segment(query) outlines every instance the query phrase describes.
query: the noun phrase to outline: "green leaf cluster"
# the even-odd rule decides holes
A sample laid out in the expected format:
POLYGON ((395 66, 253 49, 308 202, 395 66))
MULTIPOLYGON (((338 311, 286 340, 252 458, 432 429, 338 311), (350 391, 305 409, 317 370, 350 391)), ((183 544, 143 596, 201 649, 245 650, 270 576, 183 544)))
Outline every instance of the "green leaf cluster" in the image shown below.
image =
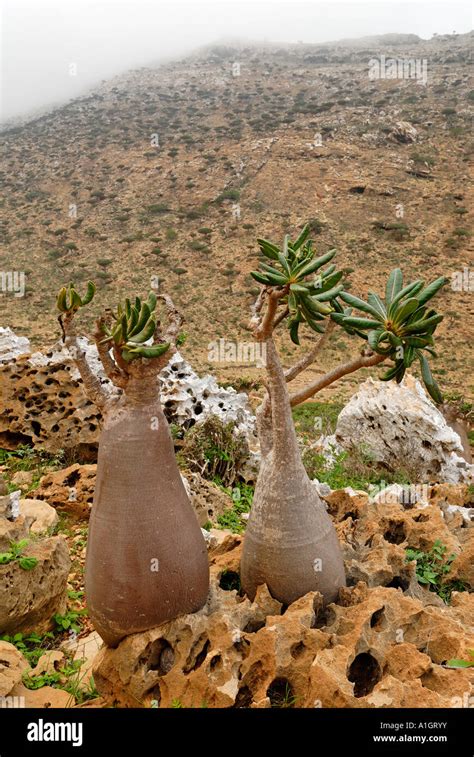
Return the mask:
POLYGON ((32 667, 35 667, 42 655, 49 651, 54 639, 54 634, 51 632, 46 632, 42 634, 33 631, 27 634, 19 633, 12 635, 5 634, 0 636, 0 641, 5 641, 15 646, 23 655, 32 667))
POLYGON ((474 649, 469 649, 468 652, 470 658, 469 660, 461 659, 451 659, 447 661, 446 666, 452 668, 470 668, 474 667, 474 649))
POLYGON ((69 610, 63 615, 57 613, 52 617, 55 624, 55 629, 60 632, 67 631, 72 631, 79 633, 82 629, 80 618, 88 613, 86 609, 76 610, 72 609, 69 610))
POLYGON ((451 565, 456 556, 454 553, 446 556, 447 548, 440 540, 436 540, 430 550, 426 552, 409 548, 406 551, 406 561, 416 561, 416 574, 418 582, 436 593, 442 598, 445 603, 449 602, 453 590, 461 591, 465 589, 464 584, 460 581, 450 582, 446 582, 445 578, 451 569, 451 565))
POLYGON ((264 257, 271 260, 271 264, 260 262, 260 271, 253 271, 250 275, 258 282, 266 286, 283 288, 286 292, 283 301, 287 303, 289 314, 287 323, 292 341, 299 345, 299 327, 303 322, 313 330, 320 333, 324 332, 321 322, 332 312, 335 306, 336 298, 343 289, 343 285, 339 283, 343 275, 342 271, 336 272, 336 266, 332 264, 323 269, 333 258, 337 251, 331 249, 323 255, 316 257, 312 245, 312 240, 308 239, 310 232, 310 226, 306 225, 297 239, 293 243, 286 234, 281 248, 267 240, 259 238, 258 243, 264 257))
POLYGON ((406 371, 417 358, 420 364, 422 378, 428 392, 435 402, 440 403, 444 400, 432 373, 425 352, 435 357, 433 333, 444 317, 429 307, 428 303, 449 279, 441 276, 426 286, 424 280, 417 280, 403 287, 403 272, 397 267, 390 274, 387 281, 384 300, 373 292, 369 292, 367 302, 345 291, 340 293, 339 298, 349 306, 341 312, 333 312, 330 317, 350 334, 356 334, 367 341, 372 351, 393 360, 394 364, 380 379, 385 380, 395 379, 400 384, 406 371), (352 314, 354 309, 364 313, 363 317, 352 314))
POLYGON ((63 313, 74 313, 80 308, 90 303, 95 295, 96 288, 93 282, 88 281, 86 293, 84 297, 81 297, 76 290, 72 282, 71 281, 67 287, 62 287, 59 292, 57 298, 57 308, 63 313))
POLYGON ((32 676, 29 671, 25 671, 22 677, 22 681, 26 688, 32 690, 36 690, 46 686, 50 686, 54 688, 66 688, 61 684, 68 678, 75 675, 83 664, 85 660, 68 660, 54 672, 46 672, 32 676))
POLYGON ((156 318, 155 311, 158 297, 151 291, 147 300, 143 302, 140 297, 136 297, 133 305, 128 297, 123 304, 119 303, 116 313, 112 314, 115 323, 109 328, 105 323, 103 327, 105 336, 101 343, 109 343, 116 346, 121 352, 121 356, 126 362, 130 362, 134 359, 141 358, 158 358, 169 349, 170 343, 154 344, 150 346, 145 344, 154 336, 156 328, 156 318))

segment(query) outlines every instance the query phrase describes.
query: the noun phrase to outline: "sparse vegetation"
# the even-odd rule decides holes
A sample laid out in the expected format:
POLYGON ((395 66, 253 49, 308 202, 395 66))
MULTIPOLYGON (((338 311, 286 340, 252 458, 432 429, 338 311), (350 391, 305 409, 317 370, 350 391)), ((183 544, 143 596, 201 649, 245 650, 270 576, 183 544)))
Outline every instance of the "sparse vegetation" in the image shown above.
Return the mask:
POLYGON ((448 604, 451 599, 451 595, 453 591, 461 591, 465 590, 465 586, 463 582, 459 581, 449 581, 448 578, 451 568, 452 563, 456 556, 455 554, 447 555, 447 547, 438 540, 436 540, 431 549, 427 552, 410 548, 406 550, 406 557, 407 561, 416 561, 416 573, 418 582, 430 590, 436 593, 448 604))
POLYGON ((28 571, 34 569, 38 562, 37 558, 29 556, 25 556, 23 553, 29 542, 29 539, 24 539, 19 542, 11 542, 8 552, 0 553, 0 565, 2 565, 17 561, 20 567, 24 570, 28 571))
POLYGON ((196 471, 209 480, 218 480, 224 487, 233 486, 236 479, 236 471, 240 469, 248 454, 247 444, 243 436, 237 433, 233 422, 223 424, 217 416, 211 416, 202 423, 191 428, 186 435, 183 447, 179 456, 183 466, 192 471, 196 471))

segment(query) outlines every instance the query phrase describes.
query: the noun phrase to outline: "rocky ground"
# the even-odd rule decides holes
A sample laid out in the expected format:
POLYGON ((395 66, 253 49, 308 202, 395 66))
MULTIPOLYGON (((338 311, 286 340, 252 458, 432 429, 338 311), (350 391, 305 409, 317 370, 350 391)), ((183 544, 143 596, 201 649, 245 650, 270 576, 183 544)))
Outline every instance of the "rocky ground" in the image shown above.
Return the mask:
MULTIPOLYGON (((474 497, 468 485, 431 486, 426 502, 406 503, 395 486, 386 492, 382 502, 354 490, 337 490, 324 497, 343 546, 348 582, 335 603, 323 610, 321 596, 313 592, 285 608, 262 587, 253 603, 241 594, 238 576, 242 536, 207 524, 207 537, 211 570, 211 590, 207 605, 199 612, 125 639, 116 649, 100 648, 100 639, 80 612, 83 607, 83 573, 88 516, 80 506, 66 510, 53 497, 57 510, 37 499, 32 544, 24 553, 42 559, 42 551, 47 553, 47 568, 40 580, 43 599, 50 595, 51 578, 67 584, 67 609, 64 595, 32 611, 32 601, 22 588, 22 596, 29 606, 23 623, 14 606, 15 628, 8 628, 12 643, 0 641, 0 696, 25 696, 26 706, 210 707, 469 707, 474 671, 468 667, 474 645, 474 571, 474 530, 470 521, 474 497), (14 633, 23 632, 23 639, 35 628, 40 637, 54 608, 64 618, 76 618, 77 633, 66 632, 43 637, 25 659, 14 633), (65 568, 62 573, 53 563, 53 541, 62 546, 65 568), (427 573, 419 553, 435 573, 434 585, 419 583, 427 573), (58 535, 39 539, 44 528, 58 535), (418 562, 408 558, 417 552, 418 562)), ((9 529, 8 538, 23 536, 16 532, 35 511, 30 499, 19 501, 22 514, 9 529)), ((19 567, 3 590, 0 605, 18 588, 19 567)), ((218 509, 207 517, 218 520, 218 509)), ((51 475, 64 479, 64 472, 51 475)))
POLYGON ((474 467, 464 457, 460 440, 412 377, 407 378, 390 400, 391 385, 366 381, 342 410, 313 402, 294 411, 304 462, 335 524, 344 553, 348 583, 335 604, 323 609, 320 595, 311 594, 284 608, 262 587, 253 604, 240 591, 239 560, 258 462, 258 450, 250 450, 255 422, 244 395, 226 394, 213 380, 200 378, 180 359, 164 372, 162 390, 170 405, 176 449, 186 487, 207 540, 212 578, 208 604, 200 612, 125 639, 115 650, 103 648, 88 618, 84 594, 84 564, 96 473, 97 430, 83 420, 93 411, 73 373, 70 357, 59 352, 23 354, 16 335, 4 335, 0 381, 8 410, 4 427, 0 469, 6 481, 0 500, 0 697, 23 697, 26 706, 211 707, 441 707, 468 706, 472 681, 474 557, 474 467), (210 466, 206 451, 210 443, 221 464, 210 466), (62 376, 62 403, 55 401, 57 376, 62 376), (361 434, 372 447, 372 458, 359 446, 361 434), (199 402, 203 421, 189 427, 199 402), (61 429, 60 438, 66 449, 54 444, 54 425, 61 429), (332 434, 314 422, 324 413, 332 434), (91 462, 72 460, 86 453, 91 462))

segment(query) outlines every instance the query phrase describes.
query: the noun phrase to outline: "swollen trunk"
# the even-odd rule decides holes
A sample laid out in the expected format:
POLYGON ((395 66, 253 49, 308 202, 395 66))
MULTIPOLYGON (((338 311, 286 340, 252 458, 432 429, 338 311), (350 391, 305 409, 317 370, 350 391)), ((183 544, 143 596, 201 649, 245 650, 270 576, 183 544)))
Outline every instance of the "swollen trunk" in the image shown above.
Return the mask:
POLYGON ((320 591, 326 602, 334 601, 340 587, 346 585, 342 555, 334 526, 304 468, 298 446, 284 374, 272 338, 266 342, 266 358, 271 404, 271 423, 269 413, 262 413, 258 425, 261 442, 262 458, 254 499, 245 535, 241 565, 241 580, 244 591, 253 599, 258 585, 266 583, 272 595, 286 605, 310 591, 320 591))
POLYGON ((106 643, 113 646, 124 636, 153 627, 180 615, 196 611, 206 603, 209 583, 209 572, 206 546, 196 516, 185 491, 175 459, 170 432, 158 399, 155 378, 152 382, 134 381, 106 419, 100 440, 95 494, 91 517, 86 562, 86 596, 90 616, 95 627, 106 643))
POLYGON ((334 601, 340 587, 346 585, 342 556, 335 529, 314 487, 311 483, 302 465, 287 469, 274 464, 272 452, 262 462, 251 511, 245 534, 243 553, 241 565, 241 581, 245 591, 253 600, 258 585, 266 583, 272 596, 285 604, 289 604, 310 591, 320 591, 326 602, 334 601))

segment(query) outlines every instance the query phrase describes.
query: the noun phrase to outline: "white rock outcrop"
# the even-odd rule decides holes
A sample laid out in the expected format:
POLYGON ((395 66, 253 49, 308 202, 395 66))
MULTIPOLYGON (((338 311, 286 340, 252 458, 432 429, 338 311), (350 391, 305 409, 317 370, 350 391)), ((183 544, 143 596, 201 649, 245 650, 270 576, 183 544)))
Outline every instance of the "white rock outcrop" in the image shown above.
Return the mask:
POLYGON ((217 416, 224 422, 234 421, 238 431, 242 431, 247 436, 254 434, 255 418, 250 409, 247 394, 239 393, 233 388, 223 388, 219 386, 215 378, 209 374, 200 377, 192 368, 188 362, 177 352, 171 358, 168 364, 160 374, 161 386, 161 399, 164 410, 169 421, 186 426, 199 422, 212 415, 217 416))
POLYGON ((400 385, 393 382, 381 382, 370 378, 362 384, 359 390, 339 414, 335 433, 336 441, 345 449, 355 446, 361 447, 373 455, 376 461, 385 464, 391 470, 407 468, 411 471, 416 470, 417 481, 448 483, 469 482, 474 480, 474 466, 467 463, 462 456, 463 449, 460 437, 447 423, 443 416, 431 401, 419 381, 408 375, 400 385))
POLYGON ((403 144, 415 143, 417 141, 417 137, 418 133, 414 126, 408 122, 404 121, 400 121, 395 123, 391 133, 392 138, 396 141, 403 144))
POLYGON ((17 357, 24 354, 30 353, 31 349, 29 340, 25 337, 18 336, 8 327, 0 327, 0 363, 5 363, 13 360, 17 357))
MULTIPOLYGON (((10 329, 0 329, 0 387, 4 404, 4 417, 0 421, 0 434, 7 444, 10 434, 17 438, 21 436, 50 450, 53 436, 60 437, 64 448, 97 443, 99 428, 98 410, 86 400, 82 390, 80 376, 68 350, 59 342, 50 349, 31 353, 28 340, 18 336, 10 329)), ((256 448, 255 421, 246 393, 238 393, 234 388, 221 388, 212 375, 199 376, 179 353, 175 353, 160 375, 162 406, 169 422, 188 427, 203 421, 210 416, 217 416, 224 422, 235 421, 236 431, 244 434, 252 450, 256 448)), ((80 336, 79 343, 93 372, 98 376, 105 390, 113 397, 119 391, 105 375, 94 343, 80 336)))
POLYGON ((19 499, 19 514, 20 514, 31 520, 30 531, 32 534, 39 535, 49 532, 58 522, 59 518, 57 511, 45 501, 31 498, 19 499))

